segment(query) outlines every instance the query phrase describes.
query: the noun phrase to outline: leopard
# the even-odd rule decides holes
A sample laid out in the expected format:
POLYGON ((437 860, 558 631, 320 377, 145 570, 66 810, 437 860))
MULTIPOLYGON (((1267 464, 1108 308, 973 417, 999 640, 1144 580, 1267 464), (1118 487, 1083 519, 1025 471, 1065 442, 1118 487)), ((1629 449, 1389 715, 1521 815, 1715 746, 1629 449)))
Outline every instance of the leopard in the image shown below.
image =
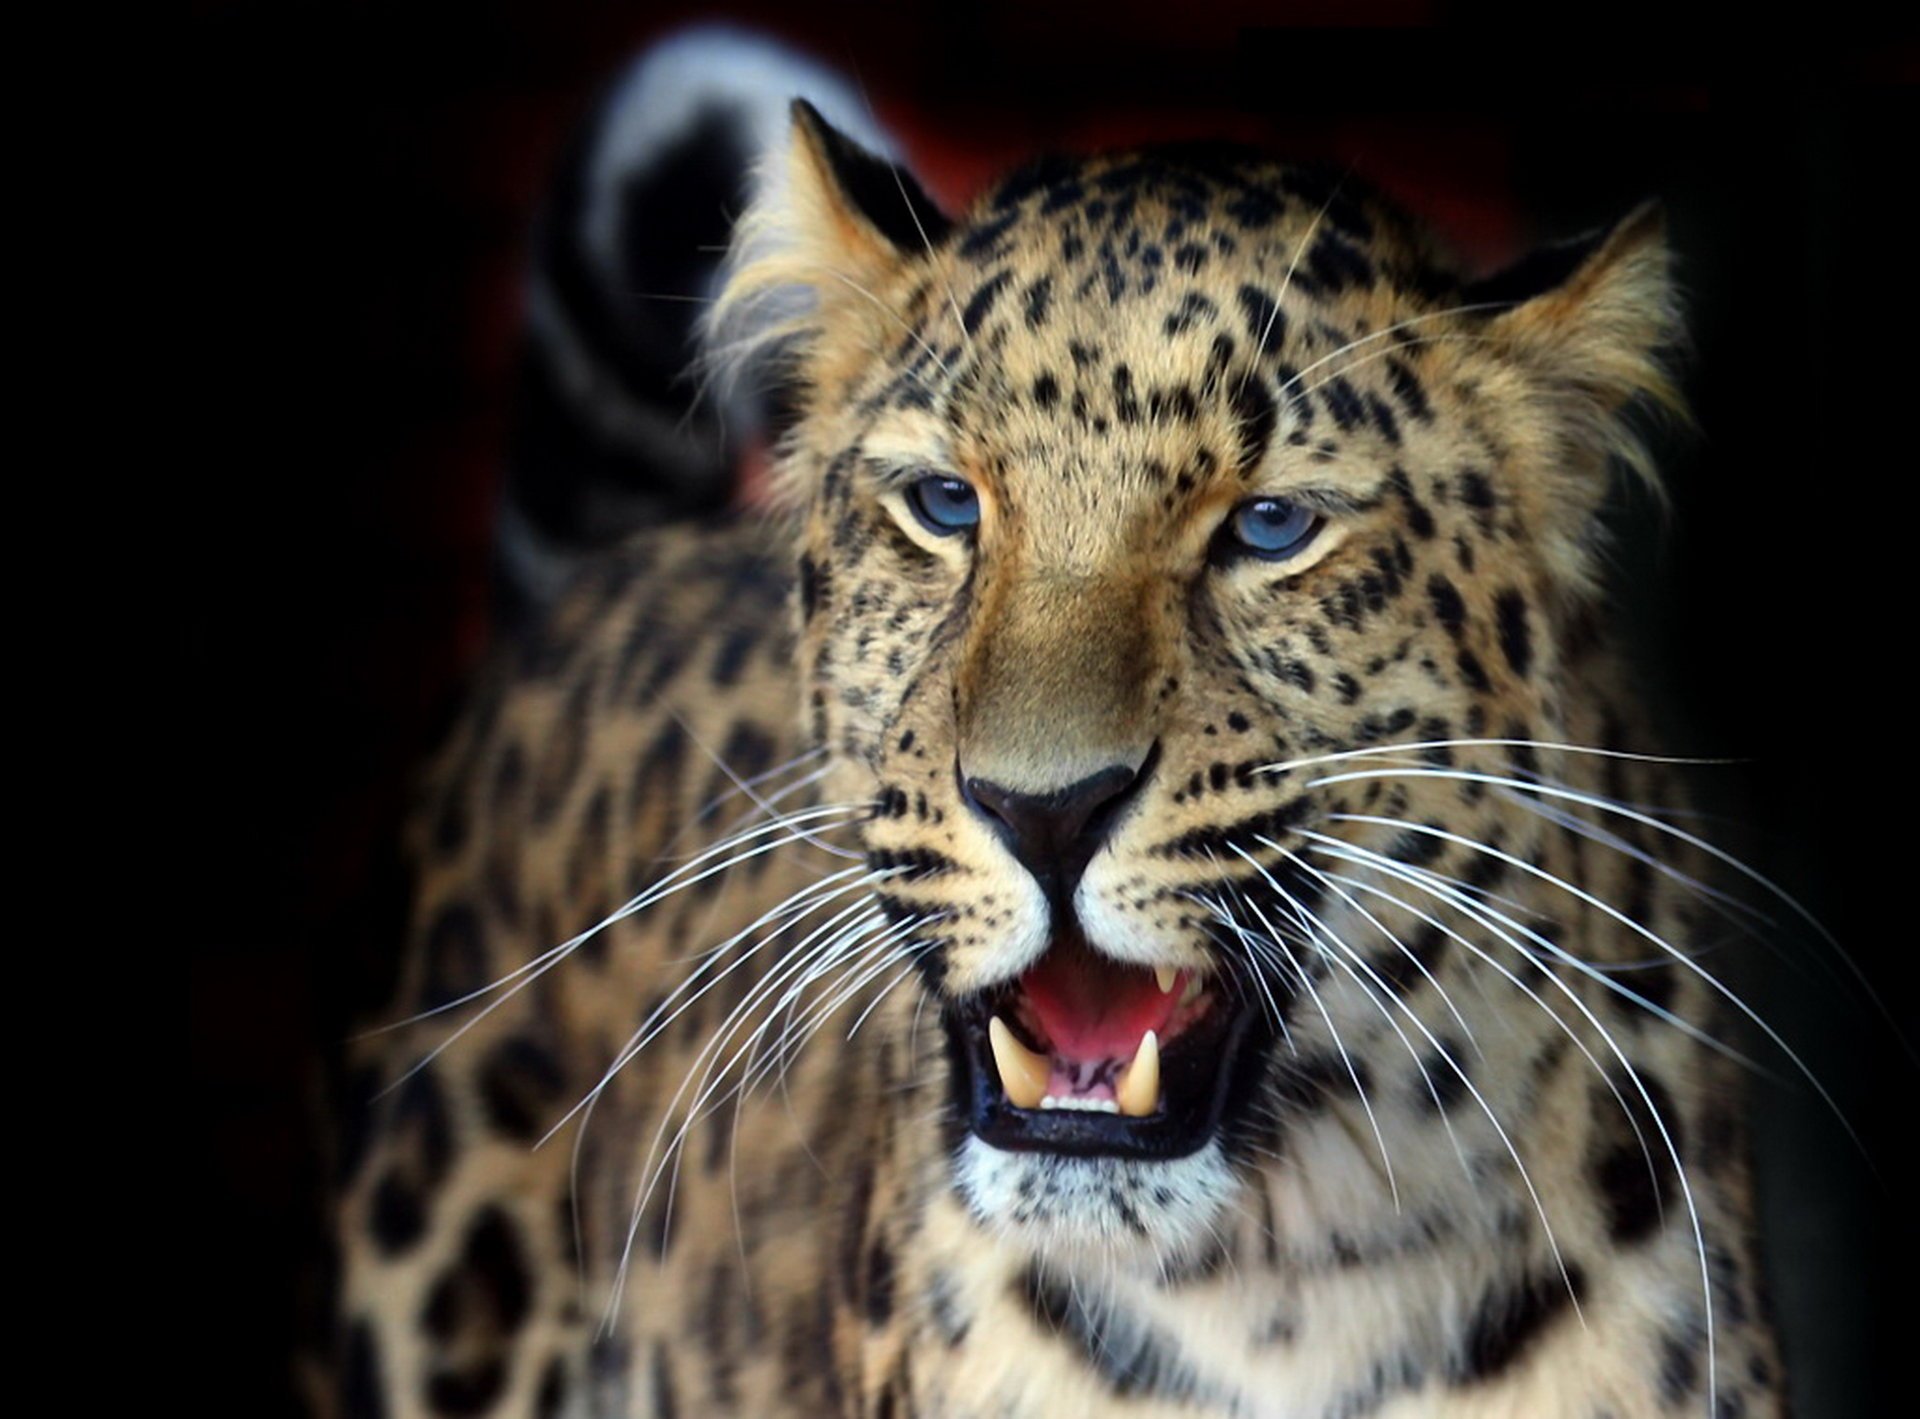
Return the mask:
POLYGON ((339 1205, 341 1411, 385 1415, 1239 1415, 1299 1419, 1781 1415, 1786 1383, 1764 1295, 1744 1120, 1739 1001, 1694 958, 1714 924, 1716 848, 1674 823, 1687 795, 1610 619, 1604 507, 1620 481, 1655 487, 1648 412, 1674 408, 1680 301, 1657 207, 1488 275, 1466 273, 1427 228, 1355 174, 1226 145, 1167 145, 1033 160, 949 215, 902 165, 800 99, 738 225, 707 331, 715 370, 777 368, 789 413, 759 509, 713 509, 625 537, 582 562, 495 652, 423 786, 406 836, 413 888, 396 1010, 352 1048, 372 1109, 346 1154, 339 1205))

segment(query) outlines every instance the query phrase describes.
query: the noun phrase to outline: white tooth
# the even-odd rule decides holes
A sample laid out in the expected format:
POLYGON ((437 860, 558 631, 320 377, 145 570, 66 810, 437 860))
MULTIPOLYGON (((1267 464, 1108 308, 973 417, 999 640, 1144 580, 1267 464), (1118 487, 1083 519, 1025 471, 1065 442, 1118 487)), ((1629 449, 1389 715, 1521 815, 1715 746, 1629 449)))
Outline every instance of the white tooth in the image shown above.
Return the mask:
POLYGON ((1030 1109, 1043 1104, 1050 1071, 1050 1061, 1023 1046, 997 1015, 989 1021, 989 1038, 1003 1090, 1015 1107, 1030 1109))
POLYGON ((1164 966, 1155 967, 1155 976, 1158 987, 1162 994, 1171 993, 1177 981, 1178 973, 1176 968, 1164 966))
POLYGON ((1120 1114, 1135 1117, 1143 1117, 1152 1113, 1159 1103, 1160 1089, 1159 1049, 1156 1033, 1149 1029, 1143 1035, 1133 1059, 1119 1075, 1115 1088, 1115 1096, 1120 1114))

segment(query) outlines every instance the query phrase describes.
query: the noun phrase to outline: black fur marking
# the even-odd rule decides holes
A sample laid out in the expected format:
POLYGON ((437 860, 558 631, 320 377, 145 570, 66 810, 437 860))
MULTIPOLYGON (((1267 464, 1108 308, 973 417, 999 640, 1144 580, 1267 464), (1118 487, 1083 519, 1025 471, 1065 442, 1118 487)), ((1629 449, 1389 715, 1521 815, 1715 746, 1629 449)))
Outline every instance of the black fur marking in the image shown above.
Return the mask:
POLYGON ((558 1099, 565 1081, 551 1053, 529 1038, 511 1037, 503 1041, 490 1052, 479 1073, 479 1089, 491 1124, 509 1136, 529 1142, 537 1140, 551 1121, 548 1110, 558 1099))
POLYGON ((1462 635, 1466 618, 1466 609, 1464 601, 1457 589, 1449 579, 1436 573, 1428 582, 1429 601, 1436 616, 1448 633, 1458 640, 1462 635))
POLYGON ((432 1191, 444 1177, 452 1156, 452 1137, 445 1104, 436 1076, 429 1070, 415 1075, 401 1089, 393 1102, 393 1115, 387 1131, 391 1141, 389 1167, 376 1186, 371 1202, 370 1225, 374 1241, 385 1254, 393 1256, 411 1247, 424 1232, 428 1202, 432 1191))
POLYGON ((1096 1311, 1084 1304, 1074 1291, 1035 1264, 1028 1267, 1015 1281, 1014 1297, 1028 1312, 1039 1330, 1073 1349, 1116 1397, 1152 1397, 1171 1400, 1193 1395, 1197 1379, 1179 1357, 1171 1341, 1132 1316, 1110 1309, 1096 1311))
POLYGON ((1277 406, 1264 376, 1256 374, 1236 384, 1231 397, 1231 404, 1237 420, 1237 436, 1240 467, 1251 470, 1264 458, 1271 440, 1277 417, 1277 406))
POLYGON ((1696 1320, 1669 1331, 1661 1337, 1659 1344, 1660 1358, 1659 1381, 1661 1397, 1668 1406, 1677 1407, 1690 1398, 1700 1384, 1703 1367, 1702 1363, 1705 1335, 1705 1326, 1696 1320))
POLYGON ((1420 423, 1432 422, 1432 412, 1419 379, 1409 367, 1397 359, 1390 359, 1385 362, 1385 368, 1394 396, 1409 416, 1420 423))
POLYGON ((1269 293, 1254 286, 1242 285, 1237 293, 1248 334, 1253 342, 1256 355, 1264 355, 1284 345, 1287 328, 1286 318, 1269 293))
POLYGON ((979 287, 968 300, 962 312, 962 326, 968 337, 976 334, 992 310, 999 297, 1012 280, 1010 271, 1002 270, 979 287))
POLYGON ((843 195, 877 232, 904 254, 917 255, 945 241, 953 225, 909 172, 872 154, 835 129, 803 98, 793 102, 793 116, 813 135, 843 195))
POLYGON ((875 1235, 867 1246, 863 1292, 864 1310, 869 1325, 877 1330, 890 1323, 894 1311, 895 1267, 892 1251, 883 1235, 875 1235))
POLYGON ((1308 801, 1303 797, 1264 812, 1227 824, 1196 828, 1156 848, 1156 854, 1165 857, 1222 859, 1233 860, 1235 846, 1251 852, 1259 850, 1257 838, 1261 836, 1278 837, 1298 822, 1308 811, 1308 801))
POLYGON ((499 1342, 522 1328, 532 1308, 532 1280, 511 1220, 498 1207, 487 1207, 476 1218, 468 1232, 459 1261, 444 1275, 429 1296, 420 1321, 424 1330, 435 1339, 449 1345, 480 1340, 499 1342))
POLYGON ((1416 1088, 1417 1103, 1426 1110, 1449 1114, 1459 1102, 1468 1096, 1468 1054, 1456 1039, 1443 1036, 1438 1040, 1439 1048, 1422 1061, 1426 1078, 1416 1088))
POLYGON ((970 1318, 961 1310, 956 1284, 951 1274, 943 1270, 937 1270, 930 1277, 926 1287, 925 1298, 927 1310, 936 1331, 949 1347, 957 1347, 964 1342, 970 1328, 970 1318))
POLYGON ((567 1372, 565 1362, 556 1356, 549 1363, 535 1397, 534 1419, 556 1419, 561 1414, 567 1398, 567 1372))
POLYGON ((1467 1324, 1450 1378, 1455 1384, 1470 1384, 1494 1380, 1523 1358, 1564 1315, 1571 1312, 1573 1300, 1584 1294, 1584 1274, 1577 1265, 1569 1264, 1565 1280, 1556 1270, 1545 1271, 1513 1286, 1497 1284, 1482 1296, 1467 1324))
POLYGON ((1030 329, 1038 329, 1046 323, 1050 307, 1053 285, 1051 276, 1041 276, 1028 288, 1025 298, 1025 322, 1030 329))
POLYGON ((504 1363, 498 1359, 488 1359, 475 1364, 452 1370, 436 1370, 428 1377, 427 1400, 429 1407, 440 1413, 455 1416, 479 1415, 491 1408, 505 1386, 506 1372, 504 1363))
POLYGON ((1532 659, 1531 635, 1526 602, 1520 591, 1510 589, 1497 596, 1495 607, 1499 638, 1504 655, 1516 675, 1523 678, 1528 672, 1532 659))
POLYGON ((1665 1138, 1648 1107, 1649 1099, 1678 1151, 1683 1149, 1684 1137, 1678 1112, 1663 1085, 1643 1068, 1638 1075, 1648 1099, 1624 1072, 1616 1069, 1610 1081, 1632 1115, 1629 1119, 1611 1090, 1595 1085, 1590 1102, 1596 1126, 1589 1147, 1588 1165, 1610 1238, 1623 1246, 1642 1242, 1654 1235, 1678 1195, 1677 1180, 1665 1138))
POLYGON ((1299 1058, 1286 1057, 1274 1086, 1275 1099, 1296 1114, 1308 1114, 1320 1108, 1330 1099, 1352 1099, 1371 1092, 1372 1077, 1364 1062, 1327 1055, 1306 1055, 1299 1058))

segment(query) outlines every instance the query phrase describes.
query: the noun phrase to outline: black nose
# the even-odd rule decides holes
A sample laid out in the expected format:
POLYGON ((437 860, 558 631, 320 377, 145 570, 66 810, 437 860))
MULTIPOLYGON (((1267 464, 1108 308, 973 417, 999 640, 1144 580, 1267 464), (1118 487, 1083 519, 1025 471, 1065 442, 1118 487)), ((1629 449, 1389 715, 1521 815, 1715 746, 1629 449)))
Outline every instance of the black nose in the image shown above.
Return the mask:
POLYGON ((1138 769, 1124 764, 1112 765, 1066 787, 1043 794, 1020 793, 984 779, 960 775, 962 795, 973 809, 990 823, 1020 863, 1028 869, 1055 903, 1065 905, 1124 805, 1145 780, 1157 753, 1157 746, 1138 769))

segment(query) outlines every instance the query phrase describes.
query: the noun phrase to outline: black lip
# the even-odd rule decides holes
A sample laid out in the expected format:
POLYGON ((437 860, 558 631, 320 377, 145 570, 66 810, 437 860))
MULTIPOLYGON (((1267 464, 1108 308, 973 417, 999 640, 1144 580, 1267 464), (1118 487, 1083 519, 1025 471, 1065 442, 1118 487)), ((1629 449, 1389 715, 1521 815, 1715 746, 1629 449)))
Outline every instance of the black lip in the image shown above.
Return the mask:
POLYGON ((1165 1160, 1186 1156, 1201 1149, 1243 1105, 1275 1034, 1253 1003, 1218 999, 1213 1009, 1171 1041, 1161 1058, 1163 1108, 1145 1118, 1076 1110, 1020 1109, 1009 1103, 1000 1085, 988 1038, 988 1022, 1005 991, 950 1007, 943 1015, 951 1047, 956 1108, 978 1138, 999 1149, 1078 1156, 1165 1160))

